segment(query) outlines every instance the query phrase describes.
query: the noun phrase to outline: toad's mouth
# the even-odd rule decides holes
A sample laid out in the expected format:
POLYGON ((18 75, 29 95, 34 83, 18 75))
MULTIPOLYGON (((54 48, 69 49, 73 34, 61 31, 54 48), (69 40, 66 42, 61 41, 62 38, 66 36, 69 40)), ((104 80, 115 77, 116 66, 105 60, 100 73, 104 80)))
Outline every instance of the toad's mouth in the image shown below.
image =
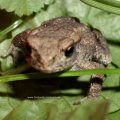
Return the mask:
MULTIPOLYGON (((35 54, 31 54, 28 58, 27 56, 26 59, 31 66, 37 70, 38 70, 44 73, 54 73, 59 72, 70 69, 74 64, 75 58, 77 56, 73 55, 72 57, 66 59, 66 57, 56 58, 55 60, 55 58, 51 60, 47 60, 47 58, 43 59, 41 56, 37 55, 34 53, 35 54)), ((67 54, 68 56, 68 53, 64 53, 67 54)))
POLYGON ((42 69, 40 70, 41 72, 50 74, 53 73, 57 73, 69 70, 69 68, 70 70, 72 66, 67 67, 69 66, 67 66, 63 68, 59 68, 51 69, 52 68, 48 69, 42 69))
POLYGON ((44 73, 54 73, 59 72, 70 69, 74 64, 74 61, 75 57, 73 57, 69 59, 66 60, 66 59, 62 61, 63 60, 55 60, 47 61, 46 59, 42 59, 38 56, 39 57, 29 58, 27 60, 31 66, 37 70, 38 70, 44 73))

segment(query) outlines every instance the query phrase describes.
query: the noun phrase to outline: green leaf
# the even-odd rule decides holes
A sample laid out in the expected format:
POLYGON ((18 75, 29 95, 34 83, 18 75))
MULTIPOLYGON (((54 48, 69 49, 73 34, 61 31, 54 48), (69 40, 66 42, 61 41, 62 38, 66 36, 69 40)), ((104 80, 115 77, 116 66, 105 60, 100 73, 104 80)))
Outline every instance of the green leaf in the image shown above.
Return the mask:
POLYGON ((9 40, 5 40, 0 44, 0 64, 1 62, 0 69, 1 71, 5 71, 10 69, 13 68, 14 65, 13 60, 11 56, 9 56, 5 58, 1 58, 1 56, 2 56, 6 55, 10 47, 11 43, 11 39, 7 39, 9 40))
POLYGON ((11 95, 12 97, 13 92, 14 92, 12 88, 9 84, 0 83, 0 95, 1 93, 0 100, 0 120, 3 120, 3 118, 17 106, 20 102, 20 100, 10 97, 11 95))
POLYGON ((101 31, 103 35, 107 40, 110 40, 118 42, 120 41, 119 37, 120 39, 120 30, 119 32, 120 27, 119 20, 120 22, 120 17, 119 15, 111 14, 95 8, 91 8, 89 14, 87 18, 88 22, 88 24, 94 28, 95 28, 101 31))
POLYGON ((48 5, 52 3, 54 1, 52 0, 34 0, 36 1, 32 0, 0 0, 0 8, 3 9, 4 9, 9 12, 15 12, 15 14, 19 15, 17 16, 29 15, 33 13, 33 12, 37 12, 41 10, 43 8, 44 8, 45 5, 48 5))
POLYGON ((81 105, 82 106, 77 109, 71 112, 71 116, 70 114, 67 118, 69 120, 75 120, 73 119, 77 120, 79 119, 82 120, 104 120, 105 118, 106 113, 108 108, 108 103, 104 101, 105 102, 97 103, 99 101, 95 102, 91 102, 89 105, 88 103, 81 105))
POLYGON ((120 105, 119 98, 120 100, 120 95, 119 90, 120 86, 119 82, 120 84, 120 76, 118 75, 108 75, 103 84, 103 90, 102 94, 103 98, 107 99, 111 102, 110 103, 109 113, 114 112, 120 109, 120 105))
POLYGON ((11 56, 9 56, 6 58, 1 60, 1 71, 6 71, 10 69, 14 66, 13 59, 11 56))
POLYGON ((106 120, 119 120, 120 118, 120 110, 119 110, 116 112, 112 113, 108 115, 106 120))
POLYGON ((91 7, 85 4, 79 0, 62 0, 62 3, 65 8, 66 11, 69 16, 77 17, 80 21, 87 24, 88 20, 87 22, 87 17, 89 13, 89 10, 91 7))
MULTIPOLYGON (((120 66, 120 56, 119 58, 120 50, 120 46, 118 45, 110 45, 110 48, 112 56, 112 62, 115 63, 119 68, 120 66)), ((116 44, 117 44, 117 43, 116 42, 116 44)))
POLYGON ((0 56, 2 56, 6 54, 10 47, 11 43, 11 39, 8 39, 4 40, 4 41, 0 43, 0 56))
POLYGON ((27 119, 32 120, 51 120, 72 120, 74 119, 79 120, 77 119, 91 120, 91 117, 94 120, 103 120, 106 112, 107 111, 108 103, 106 102, 88 102, 76 108, 74 107, 76 106, 71 106, 73 107, 72 111, 71 108, 66 103, 63 98, 57 98, 59 99, 55 99, 51 100, 51 102, 47 100, 43 102, 44 101, 34 101, 24 100, 21 105, 19 105, 4 118, 3 120, 22 120, 20 119, 25 120, 27 119), (85 113, 88 112, 88 114, 85 113))

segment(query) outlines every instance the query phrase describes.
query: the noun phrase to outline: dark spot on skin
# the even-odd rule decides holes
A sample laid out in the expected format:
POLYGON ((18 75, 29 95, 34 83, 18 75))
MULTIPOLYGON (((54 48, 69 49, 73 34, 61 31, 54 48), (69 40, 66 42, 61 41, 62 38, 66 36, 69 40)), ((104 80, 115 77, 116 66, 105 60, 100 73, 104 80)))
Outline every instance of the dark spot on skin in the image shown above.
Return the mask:
POLYGON ((27 56, 31 56, 30 55, 32 52, 31 48, 29 44, 26 44, 25 49, 27 56))
POLYGON ((68 49, 65 51, 65 56, 67 57, 71 57, 73 55, 74 51, 74 47, 72 47, 68 49))

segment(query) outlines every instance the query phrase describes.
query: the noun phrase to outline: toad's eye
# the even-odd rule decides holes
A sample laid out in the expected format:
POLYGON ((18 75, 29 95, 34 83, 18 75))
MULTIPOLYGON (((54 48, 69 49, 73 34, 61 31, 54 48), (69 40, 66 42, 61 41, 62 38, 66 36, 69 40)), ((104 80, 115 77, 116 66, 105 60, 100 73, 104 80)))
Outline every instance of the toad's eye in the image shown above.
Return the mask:
POLYGON ((72 46, 70 47, 66 50, 64 54, 65 54, 66 57, 71 57, 73 55, 74 51, 74 47, 72 46))

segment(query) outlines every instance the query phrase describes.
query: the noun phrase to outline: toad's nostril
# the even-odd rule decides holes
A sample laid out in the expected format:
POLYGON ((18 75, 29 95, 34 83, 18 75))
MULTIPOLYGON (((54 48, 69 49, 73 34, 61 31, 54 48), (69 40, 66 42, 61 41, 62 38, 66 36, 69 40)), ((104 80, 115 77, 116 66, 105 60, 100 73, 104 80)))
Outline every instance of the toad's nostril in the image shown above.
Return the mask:
POLYGON ((74 46, 70 47, 66 50, 64 54, 65 54, 66 57, 71 57, 72 56, 74 51, 74 47, 72 47, 74 46))

